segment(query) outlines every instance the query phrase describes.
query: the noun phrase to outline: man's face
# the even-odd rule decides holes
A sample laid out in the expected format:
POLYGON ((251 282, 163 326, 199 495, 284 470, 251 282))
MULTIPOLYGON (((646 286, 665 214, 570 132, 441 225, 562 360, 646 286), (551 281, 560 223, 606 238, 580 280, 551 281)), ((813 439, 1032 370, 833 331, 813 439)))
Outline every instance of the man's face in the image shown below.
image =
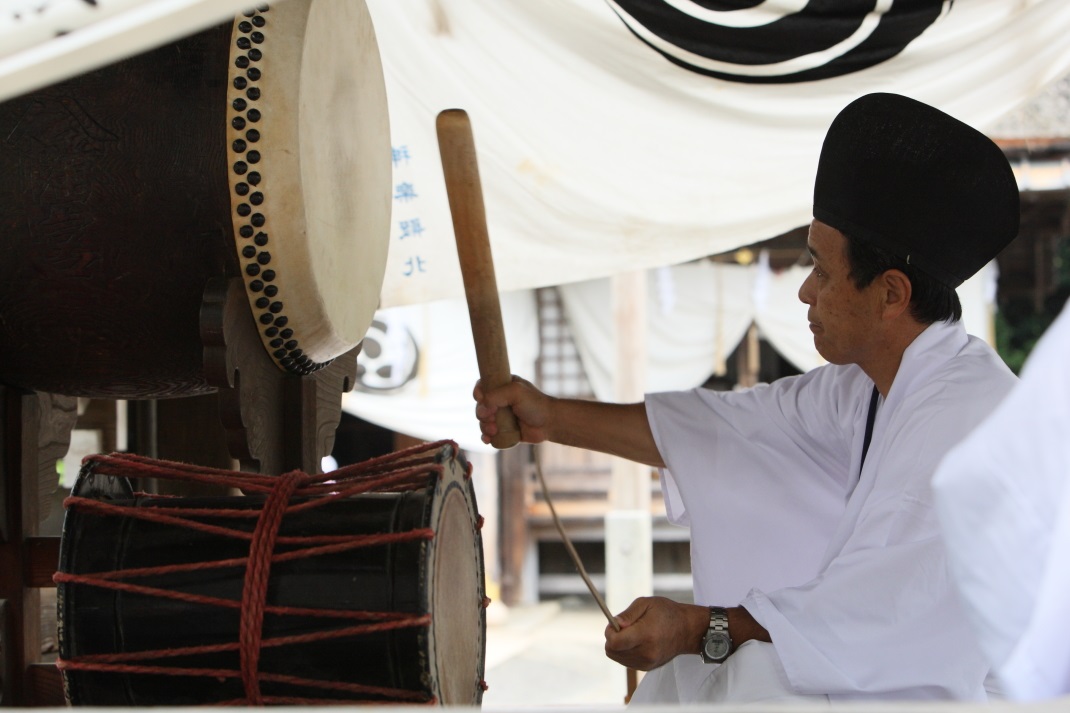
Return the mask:
POLYGON ((877 330, 881 325, 879 279, 859 291, 849 276, 850 268, 846 253, 846 239, 840 231, 814 218, 809 229, 808 245, 814 264, 813 269, 799 290, 799 299, 809 306, 808 317, 816 348, 823 358, 834 364, 862 364, 876 342, 877 330))

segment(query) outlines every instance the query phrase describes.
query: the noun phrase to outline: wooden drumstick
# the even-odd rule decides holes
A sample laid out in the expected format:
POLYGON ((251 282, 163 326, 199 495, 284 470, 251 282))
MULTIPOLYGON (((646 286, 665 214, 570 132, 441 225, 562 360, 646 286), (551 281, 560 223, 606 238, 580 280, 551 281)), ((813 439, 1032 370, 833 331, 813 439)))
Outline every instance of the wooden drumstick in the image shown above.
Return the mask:
MULTIPOLYGON (((490 245, 472 130, 468 114, 462 109, 448 109, 439 113, 436 124, 443 169, 462 275, 468 306, 481 382, 486 390, 510 383, 511 376, 490 245)), ((516 418, 509 408, 498 409, 496 417, 498 431, 490 444, 499 449, 509 448, 519 443, 520 433, 516 418)))

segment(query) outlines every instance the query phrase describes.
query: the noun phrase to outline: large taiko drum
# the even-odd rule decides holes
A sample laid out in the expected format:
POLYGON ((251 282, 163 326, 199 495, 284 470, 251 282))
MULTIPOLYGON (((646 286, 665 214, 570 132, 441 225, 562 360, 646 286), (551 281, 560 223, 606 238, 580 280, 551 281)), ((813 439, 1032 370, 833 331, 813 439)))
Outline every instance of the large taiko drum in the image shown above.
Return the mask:
MULTIPOLYGON (((121 472, 142 476, 154 461, 139 459, 133 462, 104 457, 89 460, 81 473, 64 525, 58 581, 61 667, 70 704, 97 706, 141 706, 246 703, 396 702, 478 705, 482 699, 485 649, 485 597, 482 552, 472 485, 454 444, 440 445, 407 462, 377 463, 351 477, 319 476, 320 495, 292 497, 278 530, 266 585, 254 672, 260 698, 253 701, 242 675, 248 667, 242 618, 252 606, 245 595, 255 547, 230 531, 252 533, 258 520, 240 516, 264 507, 265 497, 254 495, 214 498, 162 498, 134 494, 121 472), (369 479, 385 479, 393 489, 331 499, 369 479), (380 538, 378 545, 360 538, 380 538)), ((246 488, 266 482, 263 476, 242 476, 246 488)))
POLYGON ((386 262, 391 200, 389 127, 382 69, 370 16, 361 0, 288 0, 239 15, 234 21, 0 105, 0 382, 48 392, 99 397, 157 397, 210 391, 203 370, 199 315, 207 282, 241 275, 264 347, 281 369, 300 375, 311 373, 360 343, 377 306, 386 262))

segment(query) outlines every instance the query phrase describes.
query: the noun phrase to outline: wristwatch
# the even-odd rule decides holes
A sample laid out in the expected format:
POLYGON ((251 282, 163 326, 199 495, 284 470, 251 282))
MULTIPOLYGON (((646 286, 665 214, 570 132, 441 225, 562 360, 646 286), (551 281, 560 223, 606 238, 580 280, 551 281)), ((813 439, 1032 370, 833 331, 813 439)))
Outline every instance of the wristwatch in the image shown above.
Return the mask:
POLYGON ((728 628, 728 614, 726 608, 710 606, 710 621, 708 630, 702 642, 701 655, 704 663, 723 663, 731 652, 732 644, 728 628))

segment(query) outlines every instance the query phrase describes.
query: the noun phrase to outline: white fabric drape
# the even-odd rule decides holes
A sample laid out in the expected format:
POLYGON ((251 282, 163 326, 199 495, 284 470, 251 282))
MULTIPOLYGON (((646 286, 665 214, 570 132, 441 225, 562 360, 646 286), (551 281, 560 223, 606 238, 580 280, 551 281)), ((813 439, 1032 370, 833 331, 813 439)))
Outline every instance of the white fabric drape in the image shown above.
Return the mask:
MULTIPOLYGON (((702 261, 649 271, 647 281, 648 317, 646 390, 652 392, 685 389, 702 384, 738 345, 752 321, 759 327, 760 334, 787 360, 804 372, 825 363, 813 346, 813 335, 808 329, 807 306, 798 299, 798 291, 811 268, 797 265, 780 272, 770 271, 762 261, 748 266, 702 261)), ((614 341, 610 280, 606 278, 560 286, 560 290, 571 330, 594 394, 601 400, 614 400, 613 371, 616 355, 614 341)), ((993 281, 998 270, 993 262, 958 288, 966 331, 992 344, 993 281)))
MULTIPOLYGON (((650 272, 647 279, 647 389, 652 390, 674 390, 700 384, 715 371, 718 361, 724 361, 740 341, 753 319, 752 297, 755 271, 733 265, 717 264, 703 261, 650 272)), ((612 296, 610 278, 565 285, 559 288, 574 339, 594 394, 601 400, 615 401, 613 371, 616 358, 612 296)))
POLYGON ((950 561, 981 646, 1009 696, 1021 700, 1047 699, 1070 693, 1070 649, 1066 634, 1070 627, 1070 489, 1067 484, 1070 467, 1070 309, 1064 309, 1030 356, 1017 387, 1000 406, 971 436, 950 452, 934 478, 935 502, 947 543, 950 561))
POLYGON ((459 296, 462 290, 434 129, 436 113, 450 107, 466 108, 472 119, 499 286, 506 290, 587 280, 637 269, 677 264, 778 235, 810 220, 813 174, 823 136, 835 113, 857 96, 874 91, 901 92, 938 107, 983 130, 1070 67, 1070 4, 1062 0, 972 0, 957 3, 899 55, 876 66, 838 78, 794 84, 741 84, 702 76, 672 64, 634 37, 604 0, 368 0, 385 68, 395 156, 394 228, 383 292, 383 307, 459 296))

